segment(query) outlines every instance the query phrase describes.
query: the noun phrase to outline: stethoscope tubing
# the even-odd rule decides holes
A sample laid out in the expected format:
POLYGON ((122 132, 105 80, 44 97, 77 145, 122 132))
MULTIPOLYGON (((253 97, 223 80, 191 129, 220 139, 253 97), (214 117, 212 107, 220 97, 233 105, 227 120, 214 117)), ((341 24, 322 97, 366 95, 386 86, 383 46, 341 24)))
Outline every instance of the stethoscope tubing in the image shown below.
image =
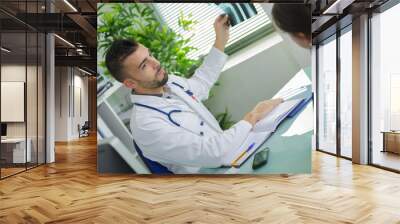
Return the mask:
MULTIPOLYGON (((182 110, 176 109, 169 111, 171 112, 166 112, 158 108, 151 106, 139 103, 134 103, 134 105, 146 108, 152 110, 156 111, 167 116, 169 121, 176 126, 186 130, 192 133, 197 135, 202 136, 202 134, 200 134, 194 131, 189 129, 182 126, 172 118, 172 114, 174 113, 178 113, 182 112, 182 110)), ((187 94, 195 100, 197 101, 197 99, 193 98, 193 92, 192 92, 189 90, 184 90, 184 87, 174 82, 171 83, 179 87, 187 94)))
POLYGON ((172 116, 170 115, 174 113, 182 112, 181 110, 177 110, 177 109, 169 111, 171 112, 166 112, 160 109, 147 105, 139 103, 135 103, 133 104, 139 106, 149 109, 154 110, 163 114, 167 116, 170 122, 179 127, 181 126, 180 124, 173 120, 172 116))

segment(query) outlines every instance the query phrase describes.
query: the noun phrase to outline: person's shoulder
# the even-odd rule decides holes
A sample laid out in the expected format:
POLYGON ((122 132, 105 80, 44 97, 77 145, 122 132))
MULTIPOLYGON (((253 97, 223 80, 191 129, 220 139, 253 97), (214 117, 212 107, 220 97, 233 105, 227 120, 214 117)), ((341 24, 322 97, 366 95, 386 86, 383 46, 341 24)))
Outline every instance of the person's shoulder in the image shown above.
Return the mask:
POLYGON ((174 74, 170 74, 169 77, 169 82, 177 82, 181 83, 179 82, 183 82, 187 79, 186 78, 182 77, 179 76, 174 74))
POLYGON ((183 88, 187 88, 187 79, 183 77, 178 76, 176 75, 172 74, 170 75, 169 76, 169 84, 174 84, 179 86, 183 88))

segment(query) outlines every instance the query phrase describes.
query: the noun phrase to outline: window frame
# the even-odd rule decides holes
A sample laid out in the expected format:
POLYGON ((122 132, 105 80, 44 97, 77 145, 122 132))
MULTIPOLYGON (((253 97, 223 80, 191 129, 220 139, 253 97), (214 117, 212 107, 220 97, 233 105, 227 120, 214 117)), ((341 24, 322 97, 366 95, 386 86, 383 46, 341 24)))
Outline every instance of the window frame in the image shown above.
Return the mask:
POLYGON ((368 83, 367 90, 368 94, 367 105, 368 110, 367 111, 367 117, 368 121, 367 128, 367 139, 368 143, 367 156, 367 164, 371 166, 396 173, 400 173, 400 170, 399 170, 382 165, 373 162, 373 132, 372 121, 373 117, 372 110, 372 95, 373 91, 372 84, 372 53, 373 55, 372 46, 372 20, 375 13, 379 14, 383 13, 388 10, 400 3, 396 0, 388 0, 388 1, 376 8, 368 12, 367 27, 367 38, 368 42, 367 44, 368 48, 367 59, 367 64, 368 68, 367 69, 368 83))
POLYGON ((316 55, 315 53, 316 61, 316 106, 316 139, 315 137, 316 143, 316 151, 322 152, 331 155, 348 160, 352 161, 352 158, 342 155, 341 150, 341 121, 340 114, 341 110, 340 106, 341 102, 340 96, 341 72, 340 62, 341 58, 340 51, 340 40, 341 36, 348 32, 352 32, 351 26, 353 26, 351 22, 344 27, 338 30, 334 33, 323 39, 318 41, 315 45, 316 45, 316 55), (319 69, 319 51, 320 45, 327 43, 331 41, 336 41, 336 152, 334 153, 319 148, 319 121, 320 123, 319 116, 319 92, 320 94, 319 86, 320 78, 319 69))
MULTIPOLYGON (((48 142, 47 141, 47 105, 47 87, 48 83, 47 80, 48 70, 47 65, 48 61, 47 60, 48 52, 47 46, 49 42, 47 33, 33 27, 26 23, 22 22, 10 12, 0 7, 0 14, 5 14, 9 18, 15 21, 19 22, 23 25, 23 29, 19 30, 0 30, 0 46, 2 46, 2 35, 7 33, 24 35, 24 49, 22 49, 25 53, 24 57, 25 63, 21 65, 25 66, 24 97, 24 135, 20 138, 24 138, 25 162, 23 169, 13 173, 5 175, 2 172, 2 164, 0 161, 0 181, 46 164, 48 160, 47 151, 48 142), (36 52, 36 59, 33 60, 31 64, 37 67, 35 73, 36 77, 36 83, 34 87, 36 88, 36 113, 36 122, 32 122, 28 117, 28 109, 27 105, 28 101, 27 95, 28 75, 28 34, 32 34, 37 37, 33 44, 33 45, 37 44, 33 48, 36 52), (36 161, 28 166, 27 150, 28 146, 28 124, 30 120, 32 125, 36 125, 36 135, 31 137, 31 142, 36 137, 36 161), (41 98, 43 105, 41 105, 43 112, 39 117, 39 65, 43 66, 41 71, 43 92, 40 94, 44 97, 41 98), (41 149, 43 154, 40 157, 43 160, 40 162, 39 158, 39 121, 43 125, 41 134, 43 134, 42 147, 41 149), (41 58, 42 61, 39 60, 39 52, 42 53, 41 58), (43 45, 39 45, 39 40, 40 42, 43 45)), ((3 64, 2 55, 2 51, 0 54, 0 83, 2 80, 2 68, 3 64)), ((23 5, 25 11, 23 13, 26 17, 27 9, 27 4, 23 5)), ((36 13, 39 10, 38 5, 40 1, 35 1, 36 5, 36 13)), ((2 147, 0 143, 0 159, 1 157, 2 147)), ((31 157, 34 151, 31 147, 31 157)), ((46 7, 45 12, 48 12, 48 7, 46 7)), ((1 109, 1 103, 0 105, 0 111, 1 109)), ((0 27, 1 29, 1 22, 0 27)), ((1 84, 0 89, 1 90, 1 84)), ((1 97, 1 91, 0 92, 1 97)))
MULTIPOLYGON (((258 40, 271 34, 276 31, 271 20, 269 20, 266 24, 260 27, 259 27, 246 36, 238 40, 238 41, 231 45, 227 46, 226 47, 224 51, 227 55, 232 55, 248 46, 252 43, 258 40)), ((158 7, 157 7, 156 7, 153 3, 148 5, 153 9, 155 16, 162 25, 167 25, 158 7)), ((206 55, 198 55, 200 59, 206 55)), ((262 4, 260 3, 252 3, 255 4, 262 4)))

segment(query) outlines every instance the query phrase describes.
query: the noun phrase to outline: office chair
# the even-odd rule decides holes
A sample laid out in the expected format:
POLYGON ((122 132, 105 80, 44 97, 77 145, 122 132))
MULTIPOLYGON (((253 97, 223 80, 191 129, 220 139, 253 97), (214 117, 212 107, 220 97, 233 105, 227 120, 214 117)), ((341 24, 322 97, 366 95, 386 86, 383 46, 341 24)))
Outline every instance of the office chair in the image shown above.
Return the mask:
POLYGON ((134 140, 133 141, 134 145, 137 152, 142 160, 148 168, 149 169, 151 173, 156 174, 166 175, 167 174, 174 174, 170 171, 164 166, 159 163, 149 159, 145 157, 144 156, 141 150, 134 140))
POLYGON ((79 134, 79 139, 81 136, 85 136, 85 137, 89 135, 88 131, 89 131, 90 128, 89 121, 85 121, 84 125, 81 127, 80 128, 78 124, 79 134))

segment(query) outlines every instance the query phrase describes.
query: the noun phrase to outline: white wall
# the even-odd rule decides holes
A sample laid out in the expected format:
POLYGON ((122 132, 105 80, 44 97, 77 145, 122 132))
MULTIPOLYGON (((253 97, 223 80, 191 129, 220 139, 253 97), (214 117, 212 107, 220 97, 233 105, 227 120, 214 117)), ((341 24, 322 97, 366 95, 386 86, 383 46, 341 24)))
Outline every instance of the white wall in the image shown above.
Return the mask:
POLYGON ((68 139, 67 131, 68 133, 67 126, 67 121, 66 117, 68 117, 68 98, 69 100, 68 93, 68 67, 55 67, 55 88, 55 125, 56 123, 55 132, 55 141, 65 141, 68 139))
MULTIPOLYGON (((22 104, 26 101, 26 106, 22 105, 20 113, 24 114, 26 111, 26 120, 21 122, 7 122, 7 137, 11 138, 15 137, 19 138, 27 136, 31 143, 30 147, 32 152, 32 161, 36 162, 37 154, 38 152, 39 164, 44 162, 45 144, 44 139, 45 129, 44 104, 45 96, 44 83, 43 79, 44 77, 41 66, 36 66, 14 63, 9 63, 1 65, 1 81, 16 81, 25 83, 27 92, 26 97, 22 104)), ((8 113, 15 113, 11 107, 2 107, 1 110, 8 113)), ((7 97, 7 95, 2 95, 2 98, 7 97)), ((24 95, 24 89, 20 94, 24 95)))
MULTIPOLYGON (((24 63, 24 65, 14 64, 9 64, 7 65, 2 65, 1 68, 1 80, 4 81, 18 81, 25 82, 26 68, 24 63)), ((7 136, 10 137, 25 137, 25 126, 26 126, 25 122, 11 122, 7 123, 7 136)), ((1 108, 1 110, 5 110, 8 108, 1 108)))
POLYGON ((85 121, 88 121, 88 78, 80 75, 84 74, 82 73, 78 70, 75 69, 74 73, 74 81, 73 85, 75 86, 72 98, 74 98, 74 102, 75 106, 74 106, 73 110, 75 110, 74 116, 72 120, 72 126, 71 124, 72 130, 71 131, 72 138, 74 138, 78 137, 78 128, 77 130, 78 123, 81 127, 83 125, 85 121), (80 113, 80 109, 82 110, 80 113))
POLYGON ((230 56, 224 69, 219 78, 220 86, 215 87, 212 91, 213 96, 205 102, 207 106, 214 115, 223 112, 227 108, 234 121, 238 121, 258 103, 263 100, 269 99, 293 77, 301 68, 287 49, 287 45, 279 35, 275 33, 270 35, 243 49, 230 56), (254 55, 250 55, 253 51, 254 55))
POLYGON ((55 116, 56 124, 55 141, 68 141, 78 138, 78 124, 82 126, 88 119, 88 79, 82 72, 75 68, 69 67, 56 67, 56 79, 55 86, 56 84, 55 99, 55 116), (81 104, 82 113, 80 113, 79 108, 81 104), (82 103, 78 103, 80 99, 82 103), (81 97, 78 97, 80 93, 81 97))
MULTIPOLYGON (((30 134, 36 133, 36 124, 37 118, 36 109, 37 105, 36 88, 36 84, 37 80, 32 77, 36 77, 36 66, 28 66, 17 64, 3 64, 1 67, 1 81, 13 81, 28 83, 27 91, 27 122, 29 123, 23 122, 8 122, 7 133, 8 137, 25 137, 25 126, 28 125, 28 138, 30 134), (28 78, 28 82, 25 79, 27 74, 28 78)), ((8 110, 11 108, 1 108, 1 110, 8 110)), ((5 95, 1 98, 6 97, 5 95)), ((21 109, 24 110, 24 108, 21 109)))

